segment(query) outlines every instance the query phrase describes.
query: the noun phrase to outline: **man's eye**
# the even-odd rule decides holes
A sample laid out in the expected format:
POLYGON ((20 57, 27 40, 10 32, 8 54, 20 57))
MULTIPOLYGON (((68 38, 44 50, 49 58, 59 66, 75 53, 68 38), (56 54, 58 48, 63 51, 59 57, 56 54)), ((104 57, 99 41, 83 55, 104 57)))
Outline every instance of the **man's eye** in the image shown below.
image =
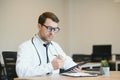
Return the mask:
POLYGON ((52 27, 48 27, 48 30, 52 30, 52 27))

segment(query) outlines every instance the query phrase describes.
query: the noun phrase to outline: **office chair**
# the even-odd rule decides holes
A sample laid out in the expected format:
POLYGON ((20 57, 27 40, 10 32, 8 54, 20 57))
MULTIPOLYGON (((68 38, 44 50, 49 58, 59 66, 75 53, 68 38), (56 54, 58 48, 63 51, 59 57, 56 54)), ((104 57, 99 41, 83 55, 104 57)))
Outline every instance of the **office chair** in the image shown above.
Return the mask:
POLYGON ((2 80, 2 66, 0 62, 0 80, 2 80))
POLYGON ((6 80, 6 74, 5 76, 4 65, 3 67, 0 61, 0 80, 6 80))
POLYGON ((17 77, 15 66, 16 66, 17 52, 9 51, 3 51, 2 54, 5 68, 6 72, 7 79, 9 80, 13 80, 14 77, 17 77))

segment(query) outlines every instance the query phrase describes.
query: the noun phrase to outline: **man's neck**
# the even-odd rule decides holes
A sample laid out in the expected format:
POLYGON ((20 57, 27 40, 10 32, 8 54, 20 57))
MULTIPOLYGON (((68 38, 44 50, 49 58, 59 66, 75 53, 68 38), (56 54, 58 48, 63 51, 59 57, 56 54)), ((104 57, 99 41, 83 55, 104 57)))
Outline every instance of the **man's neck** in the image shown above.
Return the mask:
POLYGON ((49 43, 51 41, 47 41, 43 39, 39 33, 38 34, 39 38, 44 42, 45 42, 45 44, 49 43))

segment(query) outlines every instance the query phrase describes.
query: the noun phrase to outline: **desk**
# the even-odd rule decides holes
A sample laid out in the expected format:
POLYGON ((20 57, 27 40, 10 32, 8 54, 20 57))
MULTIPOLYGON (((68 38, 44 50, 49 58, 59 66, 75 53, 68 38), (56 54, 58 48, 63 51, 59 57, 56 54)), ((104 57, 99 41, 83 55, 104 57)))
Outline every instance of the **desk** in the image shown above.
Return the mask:
POLYGON ((81 68, 89 67, 91 69, 94 67, 100 67, 101 65, 101 63, 91 62, 92 63, 87 63, 81 66, 81 68))
MULTIPOLYGON (((100 63, 90 62, 92 63, 88 63, 86 64, 81 66, 82 68, 89 67, 91 69, 94 67, 100 67, 101 65, 101 63, 100 63)), ((115 61, 111 60, 108 62, 113 63, 115 63, 115 67, 116 65, 115 70, 118 71, 118 64, 120 64, 120 59, 119 61, 115 61)))
POLYGON ((110 60, 109 62, 111 63, 115 63, 115 70, 118 71, 118 64, 120 64, 120 59, 119 61, 117 60, 114 61, 110 60))
POLYGON ((120 71, 110 71, 110 76, 106 77, 102 76, 92 77, 74 77, 64 76, 57 74, 51 75, 47 75, 39 77, 23 78, 16 78, 13 80, 120 80, 120 71))
POLYGON ((118 71, 118 64, 120 64, 120 61, 116 61, 115 64, 116 62, 116 71, 118 71))

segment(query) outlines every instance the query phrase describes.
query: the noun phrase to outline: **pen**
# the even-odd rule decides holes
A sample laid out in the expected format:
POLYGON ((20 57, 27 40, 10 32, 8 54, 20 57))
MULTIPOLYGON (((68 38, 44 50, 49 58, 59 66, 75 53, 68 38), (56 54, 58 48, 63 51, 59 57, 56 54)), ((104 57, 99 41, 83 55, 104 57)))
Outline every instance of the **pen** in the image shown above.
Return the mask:
POLYGON ((64 61, 65 60, 66 60, 62 55, 58 54, 59 55, 54 55, 59 59, 64 61))

